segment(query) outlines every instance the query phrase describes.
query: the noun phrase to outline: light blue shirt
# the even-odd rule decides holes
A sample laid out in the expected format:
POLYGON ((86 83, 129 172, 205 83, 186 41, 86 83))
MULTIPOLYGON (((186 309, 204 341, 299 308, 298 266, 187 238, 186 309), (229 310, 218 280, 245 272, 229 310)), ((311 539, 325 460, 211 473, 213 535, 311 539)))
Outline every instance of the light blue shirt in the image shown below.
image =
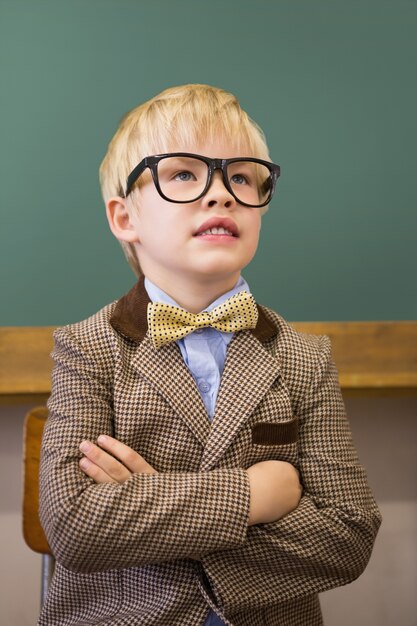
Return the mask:
MULTIPOLYGON (((223 333, 212 328, 202 328, 196 330, 177 342, 185 363, 189 369, 196 383, 210 419, 214 416, 216 402, 226 357, 227 347, 234 333, 223 333)), ((179 306, 172 298, 145 277, 144 285, 151 301, 163 302, 175 306, 179 306)), ((249 286, 241 276, 234 288, 217 299, 208 306, 204 311, 210 311, 232 296, 242 291, 250 292, 249 286)), ((224 626, 224 622, 211 610, 203 626, 224 626)))
MULTIPOLYGON (((234 333, 224 333, 208 327, 196 330, 177 342, 183 358, 191 373, 199 390, 210 419, 214 416, 216 400, 224 367, 227 347, 234 333)), ((145 288, 151 300, 162 302, 179 307, 174 300, 145 277, 145 288)), ((249 291, 249 286, 241 276, 238 282, 233 289, 224 294, 208 306, 204 311, 210 311, 232 296, 242 291, 249 291)))

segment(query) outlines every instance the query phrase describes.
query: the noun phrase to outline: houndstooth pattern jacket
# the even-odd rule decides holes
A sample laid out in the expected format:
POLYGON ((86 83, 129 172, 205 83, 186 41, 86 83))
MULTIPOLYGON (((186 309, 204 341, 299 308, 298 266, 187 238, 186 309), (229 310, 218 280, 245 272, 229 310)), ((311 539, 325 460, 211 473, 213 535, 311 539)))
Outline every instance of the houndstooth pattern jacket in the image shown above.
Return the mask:
POLYGON ((38 622, 40 626, 102 624, 116 626, 190 626, 203 624, 210 607, 230 626, 318 626, 322 621, 317 593, 349 582, 359 576, 368 562, 381 519, 352 443, 328 338, 298 334, 279 315, 261 306, 255 330, 236 333, 229 345, 214 417, 210 424, 202 399, 175 342, 155 351, 147 333, 146 311, 149 300, 141 279, 128 294, 83 322, 58 329, 55 333, 53 384, 43 442, 41 465, 41 519, 57 562, 52 585, 38 622), (277 522, 248 527, 249 487, 245 470, 257 461, 283 459, 299 468, 304 494, 297 509, 277 522), (138 451, 159 473, 135 475, 123 484, 96 484, 79 470, 79 443, 84 439, 94 440, 106 432, 138 451))

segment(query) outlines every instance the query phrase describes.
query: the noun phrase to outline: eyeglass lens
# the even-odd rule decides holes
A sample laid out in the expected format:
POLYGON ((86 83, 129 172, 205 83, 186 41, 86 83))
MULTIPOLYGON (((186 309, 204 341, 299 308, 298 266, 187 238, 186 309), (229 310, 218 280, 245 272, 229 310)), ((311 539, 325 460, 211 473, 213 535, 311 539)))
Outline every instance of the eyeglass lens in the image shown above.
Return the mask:
MULTIPOLYGON (((173 156, 161 159, 158 164, 158 180, 162 192, 169 200, 190 202, 198 198, 203 192, 207 184, 209 172, 209 166, 202 160, 190 157, 173 156)), ((259 205, 268 200, 270 193, 270 172, 267 166, 251 161, 239 161, 228 164, 227 171, 227 179, 233 192, 238 200, 251 205, 259 205)))

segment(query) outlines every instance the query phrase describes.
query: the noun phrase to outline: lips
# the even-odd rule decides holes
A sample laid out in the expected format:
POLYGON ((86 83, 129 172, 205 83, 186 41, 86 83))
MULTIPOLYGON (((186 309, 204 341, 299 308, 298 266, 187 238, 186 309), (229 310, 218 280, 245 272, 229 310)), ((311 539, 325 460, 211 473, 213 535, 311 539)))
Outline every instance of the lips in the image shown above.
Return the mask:
POLYGON ((206 221, 195 230, 194 236, 214 235, 229 236, 238 237, 238 229, 236 224, 231 218, 213 217, 206 221))

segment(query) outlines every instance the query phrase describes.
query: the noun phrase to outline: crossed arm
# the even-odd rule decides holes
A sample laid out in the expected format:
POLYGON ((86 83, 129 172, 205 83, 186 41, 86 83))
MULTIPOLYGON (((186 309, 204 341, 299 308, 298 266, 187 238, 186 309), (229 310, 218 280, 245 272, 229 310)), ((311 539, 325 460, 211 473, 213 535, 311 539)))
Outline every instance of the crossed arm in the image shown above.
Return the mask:
POLYGON ((231 614, 296 598, 349 582, 358 576, 366 565, 381 520, 352 444, 328 341, 321 339, 312 381, 299 401, 300 435, 299 456, 303 487, 302 500, 296 469, 283 461, 264 461, 249 468, 219 469, 208 472, 175 472, 157 473, 141 455, 105 433, 113 433, 111 399, 111 360, 98 362, 93 356, 93 344, 88 350, 73 339, 67 331, 60 331, 56 339, 54 392, 49 403, 50 418, 45 429, 41 469, 41 519, 53 550, 64 567, 82 572, 97 572, 115 568, 154 564, 197 555, 210 581, 219 606, 231 614), (89 439, 89 450, 81 442, 86 432, 89 439), (79 445, 85 457, 79 460, 79 445), (140 503, 140 516, 137 507, 128 503, 140 503))
MULTIPOLYGON (((268 523, 276 521, 292 511, 298 506, 302 491, 297 470, 289 463, 282 461, 263 461, 252 466, 247 470, 249 481, 250 493, 249 526, 262 523, 268 523)), ((80 469, 98 484, 107 483, 123 483, 134 474, 157 474, 156 470, 138 453, 131 448, 114 438, 107 435, 100 435, 97 440, 97 445, 89 441, 83 441, 80 446, 80 450, 84 455, 80 461, 80 469)))

